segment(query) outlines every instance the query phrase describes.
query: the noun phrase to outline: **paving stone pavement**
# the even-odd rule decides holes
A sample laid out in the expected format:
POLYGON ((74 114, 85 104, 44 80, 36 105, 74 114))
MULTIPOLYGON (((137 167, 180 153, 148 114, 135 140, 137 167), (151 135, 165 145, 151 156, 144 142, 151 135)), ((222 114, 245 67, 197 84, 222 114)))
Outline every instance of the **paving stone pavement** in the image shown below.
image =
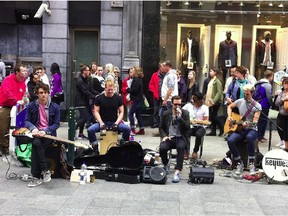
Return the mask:
MULTIPOLYGON (((218 176, 225 171, 215 169, 215 179, 213 184, 188 184, 189 165, 185 165, 182 173, 180 183, 174 184, 171 182, 173 173, 168 176, 168 182, 164 185, 146 184, 145 183, 135 184, 128 184, 113 182, 108 182, 104 180, 96 179, 94 183, 87 183, 85 186, 62 179, 52 179, 52 181, 41 185, 35 188, 27 188, 27 182, 16 180, 7 180, 5 176, 9 165, 0 159, 0 215, 120 215, 288 215, 288 200, 287 185, 282 183, 269 184, 264 180, 253 183, 247 181, 218 176)), ((226 143, 222 137, 215 136, 211 137, 207 136, 204 140, 204 145, 203 160, 207 160, 208 164, 212 163, 214 159, 223 159, 228 148, 226 143)), ((135 141, 141 140, 143 148, 157 149, 159 142, 159 137, 152 136, 158 129, 154 129, 146 128, 146 135, 136 136, 135 141)), ((17 173, 18 175, 29 174, 30 172, 29 168, 21 167, 12 164, 8 173, 17 173)), ((62 123, 57 136, 67 138, 68 128, 66 123, 62 123)), ((273 130, 272 137, 272 147, 276 149, 275 145, 279 140, 277 132, 273 130)), ((267 142, 260 145, 261 151, 264 155, 267 151, 267 142)), ((192 138, 191 145, 194 146, 194 138, 192 138)), ((268 131, 266 135, 268 139, 268 131)))

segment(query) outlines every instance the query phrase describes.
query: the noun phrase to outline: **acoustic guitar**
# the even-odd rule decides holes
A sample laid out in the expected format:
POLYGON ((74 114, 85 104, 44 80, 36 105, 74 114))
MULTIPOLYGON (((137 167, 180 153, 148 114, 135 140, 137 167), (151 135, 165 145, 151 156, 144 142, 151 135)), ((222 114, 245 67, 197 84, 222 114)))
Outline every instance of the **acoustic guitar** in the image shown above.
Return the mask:
MULTIPOLYGON (((76 147, 87 149, 92 147, 91 146, 84 144, 76 142, 74 142, 70 140, 63 138, 58 137, 46 134, 44 137, 50 139, 51 139, 65 143, 74 145, 76 147)), ((31 132, 28 128, 21 128, 17 129, 12 132, 12 136, 17 137, 26 137, 32 139, 34 138, 31 132)))
POLYGON ((239 132, 241 131, 243 127, 243 123, 246 122, 244 123, 248 126, 246 127, 252 127, 258 124, 249 121, 243 121, 242 117, 239 114, 232 112, 231 116, 233 120, 231 123, 227 117, 224 127, 224 133, 239 132))

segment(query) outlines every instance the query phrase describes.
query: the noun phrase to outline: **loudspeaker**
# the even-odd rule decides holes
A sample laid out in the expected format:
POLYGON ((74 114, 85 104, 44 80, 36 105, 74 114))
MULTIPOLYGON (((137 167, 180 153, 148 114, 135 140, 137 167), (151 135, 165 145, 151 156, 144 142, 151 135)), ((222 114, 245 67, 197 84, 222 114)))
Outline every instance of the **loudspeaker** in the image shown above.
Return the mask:
POLYGON ((46 158, 47 166, 51 173, 51 177, 54 178, 61 178, 60 169, 60 147, 57 142, 56 144, 54 141, 45 151, 45 154, 46 158))
POLYGON ((144 166, 143 173, 143 182, 146 183, 163 184, 165 184, 167 180, 167 177, 166 172, 162 167, 154 166, 156 167, 148 166, 144 166))

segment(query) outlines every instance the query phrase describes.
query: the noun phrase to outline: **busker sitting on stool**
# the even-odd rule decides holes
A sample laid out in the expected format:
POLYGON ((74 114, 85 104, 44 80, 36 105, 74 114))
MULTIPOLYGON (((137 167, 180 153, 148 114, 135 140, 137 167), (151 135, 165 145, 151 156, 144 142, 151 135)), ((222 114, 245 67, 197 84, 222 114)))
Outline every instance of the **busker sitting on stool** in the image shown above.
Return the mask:
POLYGON ((51 181, 51 174, 48 169, 45 154, 45 149, 54 141, 43 137, 47 134, 51 135, 56 136, 56 131, 59 127, 60 123, 60 110, 59 105, 51 101, 51 99, 49 96, 49 86, 41 82, 38 82, 35 88, 35 92, 38 97, 38 99, 28 104, 26 113, 25 126, 31 131, 34 138, 32 141, 31 171, 33 179, 28 185, 28 187, 35 187, 45 182, 51 181), (43 179, 41 179, 41 174, 42 176, 43 179))
POLYGON ((130 134, 131 130, 130 127, 122 122, 124 111, 123 101, 121 97, 117 94, 115 94, 114 89, 114 82, 108 79, 105 84, 105 89, 104 93, 99 95, 95 98, 94 109, 94 117, 96 118, 97 122, 89 127, 87 131, 88 132, 88 136, 90 143, 95 151, 95 154, 99 154, 98 145, 95 133, 100 132, 100 130, 105 130, 108 128, 112 128, 113 131, 123 132, 122 137, 124 141, 129 141, 130 134))
POLYGON ((255 167, 254 163, 255 157, 255 143, 257 139, 257 123, 262 109, 260 104, 252 98, 255 89, 253 85, 249 84, 243 85, 244 98, 239 99, 234 102, 228 106, 227 111, 228 117, 228 121, 233 125, 235 122, 232 116, 232 109, 236 107, 239 109, 239 113, 242 118, 242 128, 240 131, 232 133, 227 142, 234 159, 237 164, 237 168, 235 174, 239 175, 243 172, 244 166, 243 162, 239 153, 236 143, 241 140, 246 139, 247 141, 248 154, 249 166, 249 175, 255 175, 255 167))
MULTIPOLYGON (((204 95, 200 92, 198 91, 193 93, 191 99, 191 103, 186 103, 188 104, 184 105, 183 109, 188 111, 190 115, 190 123, 191 127, 189 131, 189 135, 191 136, 195 136, 195 143, 192 155, 192 160, 196 160, 198 158, 198 154, 197 153, 201 144, 203 138, 206 132, 205 125, 207 125, 209 118, 209 110, 208 106, 204 105, 203 102, 204 95)), ((187 155, 189 159, 190 146, 190 142, 188 142, 187 155)), ((185 154, 184 155, 184 159, 186 159, 185 154)))
POLYGON ((159 130, 162 141, 160 144, 160 155, 167 175, 169 171, 167 153, 170 149, 175 148, 177 149, 177 163, 175 167, 175 172, 174 176, 172 180, 173 183, 178 183, 180 180, 180 173, 183 167, 184 152, 187 147, 188 139, 188 130, 190 129, 189 112, 185 110, 181 109, 181 98, 178 96, 173 96, 171 101, 172 103, 172 109, 169 109, 164 112, 160 122, 159 130))

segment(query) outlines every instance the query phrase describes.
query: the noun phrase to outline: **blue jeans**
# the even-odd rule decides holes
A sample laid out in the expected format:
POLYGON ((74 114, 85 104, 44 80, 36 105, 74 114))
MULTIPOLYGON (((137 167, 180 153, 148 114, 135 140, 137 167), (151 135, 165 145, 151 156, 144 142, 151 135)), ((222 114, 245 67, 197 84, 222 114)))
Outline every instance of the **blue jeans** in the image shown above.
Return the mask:
POLYGON ((172 108, 172 106, 171 101, 167 101, 167 106, 165 106, 161 105, 160 111, 159 114, 161 120, 161 116, 162 117, 164 112, 167 110, 172 108))
POLYGON ((239 151, 236 145, 236 143, 242 139, 246 139, 247 141, 248 152, 248 156, 249 160, 254 159, 255 159, 255 142, 257 138, 258 134, 256 130, 252 129, 244 129, 239 133, 234 132, 228 139, 228 145, 231 152, 232 153, 235 160, 239 160, 241 159, 239 151))
POLYGON ((135 128, 134 114, 134 112, 138 121, 138 124, 140 129, 144 129, 144 122, 141 115, 142 113, 142 109, 143 101, 133 101, 133 102, 131 106, 130 110, 128 114, 131 128, 135 128))
MULTIPOLYGON (((100 132, 100 125, 98 122, 92 125, 87 129, 88 137, 89 141, 91 145, 97 144, 97 142, 96 133, 100 132)), ((122 137, 125 141, 129 141, 130 134, 131 130, 129 126, 123 123, 119 123, 118 128, 118 132, 122 132, 122 137)), ((113 126, 115 122, 108 121, 104 121, 106 127, 111 127, 113 126)))

